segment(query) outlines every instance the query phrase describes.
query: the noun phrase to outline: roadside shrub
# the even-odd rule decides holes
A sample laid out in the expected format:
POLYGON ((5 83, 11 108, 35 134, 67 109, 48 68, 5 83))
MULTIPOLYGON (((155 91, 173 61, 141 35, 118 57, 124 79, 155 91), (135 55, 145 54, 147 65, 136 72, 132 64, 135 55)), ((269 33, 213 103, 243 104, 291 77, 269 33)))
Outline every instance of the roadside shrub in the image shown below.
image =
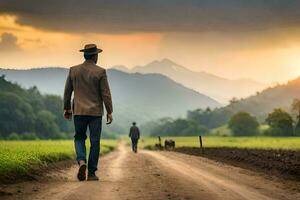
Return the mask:
POLYGON ((258 134, 258 130, 259 124, 256 119, 256 118, 250 115, 249 113, 245 112, 238 112, 240 113, 236 113, 230 120, 228 124, 228 126, 232 131, 234 136, 249 136, 256 135, 258 134))
POLYGON ((50 112, 46 110, 42 110, 37 113, 37 118, 35 124, 35 132, 39 134, 37 135, 41 138, 46 139, 56 139, 60 138, 61 134, 60 133, 59 128, 55 122, 55 116, 50 112))
POLYGON ((294 136, 295 135, 296 136, 300 136, 300 124, 298 123, 295 128, 294 136))
POLYGON ((270 128, 270 129, 265 132, 266 135, 275 136, 293 136, 293 120, 291 115, 285 111, 281 109, 274 109, 274 111, 270 113, 266 119, 266 122, 269 124, 270 128))
POLYGON ((20 140, 20 136, 16 133, 14 132, 10 134, 9 135, 6 139, 9 140, 20 140))
POLYGON ((40 138, 34 133, 23 133, 25 134, 21 134, 20 137, 21 140, 37 140, 40 138))
POLYGON ((208 133, 208 128, 207 128, 204 126, 200 125, 194 121, 182 119, 178 119, 174 120, 169 120, 163 123, 152 130, 151 135, 154 136, 186 136, 199 135, 203 135, 208 133))

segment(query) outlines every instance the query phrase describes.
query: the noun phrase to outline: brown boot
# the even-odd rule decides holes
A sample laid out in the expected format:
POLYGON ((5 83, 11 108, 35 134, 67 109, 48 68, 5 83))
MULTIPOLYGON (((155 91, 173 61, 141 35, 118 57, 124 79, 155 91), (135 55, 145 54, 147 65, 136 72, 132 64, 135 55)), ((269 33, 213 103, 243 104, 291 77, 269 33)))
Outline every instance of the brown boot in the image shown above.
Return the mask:
POLYGON ((97 181, 100 179, 94 174, 96 173, 88 173, 88 176, 87 181, 97 181))
POLYGON ((79 181, 83 181, 86 180, 86 171, 87 165, 85 163, 81 163, 78 171, 77 177, 79 181))

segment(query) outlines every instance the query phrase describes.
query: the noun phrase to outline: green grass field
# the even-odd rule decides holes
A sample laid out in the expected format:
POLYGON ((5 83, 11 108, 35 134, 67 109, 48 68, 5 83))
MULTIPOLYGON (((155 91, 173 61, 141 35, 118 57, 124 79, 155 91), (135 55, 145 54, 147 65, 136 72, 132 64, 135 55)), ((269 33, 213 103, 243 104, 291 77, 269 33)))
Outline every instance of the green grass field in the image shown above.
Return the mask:
MULTIPOLYGON (((73 140, 50 141, 52 140, 46 141, 40 140, 42 141, 0 141, 0 176, 5 175, 11 174, 11 173, 20 175, 24 174, 33 167, 45 165, 50 162, 52 162, 69 159, 73 159, 75 154, 73 140)), ((117 144, 117 140, 101 140, 101 154, 104 154, 112 150, 117 144)))
MULTIPOLYGON (((210 130, 209 135, 212 136, 233 136, 233 135, 232 131, 228 128, 228 125, 223 125, 223 126, 216 128, 210 130)), ((268 128, 269 130, 269 126, 267 125, 260 125, 258 129, 259 131, 259 135, 262 136, 263 136, 263 134, 268 128)))
MULTIPOLYGON (((300 137, 220 137, 204 136, 202 140, 203 140, 203 147, 231 147, 244 148, 267 149, 285 149, 300 150, 300 137)), ((176 143, 176 147, 199 147, 199 137, 162 137, 162 144, 166 138, 175 140, 176 143)), ((141 146, 143 147, 153 145, 158 142, 158 138, 143 138, 141 141, 141 146)))

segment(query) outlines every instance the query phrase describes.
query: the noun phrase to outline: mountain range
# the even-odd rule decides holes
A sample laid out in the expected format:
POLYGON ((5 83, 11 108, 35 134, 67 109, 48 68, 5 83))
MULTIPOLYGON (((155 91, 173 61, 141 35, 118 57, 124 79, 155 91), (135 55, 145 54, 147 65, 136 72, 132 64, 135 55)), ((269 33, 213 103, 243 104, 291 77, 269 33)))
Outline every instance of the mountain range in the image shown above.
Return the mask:
MULTIPOLYGON (((177 117, 185 115, 186 111, 198 108, 204 108, 209 107, 213 108, 222 106, 219 102, 207 96, 186 87, 164 75, 157 73, 146 73, 145 68, 149 70, 149 66, 155 66, 159 63, 170 63, 171 61, 167 60, 151 62, 146 68, 140 67, 130 70, 123 66, 116 66, 120 70, 112 69, 107 70, 113 97, 115 112, 115 122, 116 129, 128 126, 132 120, 141 123, 165 117, 177 117), (132 71, 145 71, 143 73, 132 71)), ((264 120, 267 114, 275 108, 281 108, 290 111, 292 101, 296 98, 300 99, 300 77, 287 83, 267 88, 248 97, 234 102, 220 109, 228 109, 235 113, 239 111, 245 111, 257 116, 260 121, 264 120)), ((0 69, 0 74, 6 75, 6 79, 17 83, 26 88, 37 86, 42 93, 55 94, 62 96, 63 92, 65 79, 67 75, 68 69, 64 68, 39 68, 41 69, 19 70, 14 70, 0 69)), ((186 71, 186 69, 178 67, 175 71, 186 71)), ((211 82, 213 75, 209 75, 211 82)), ((220 77, 214 77, 219 81, 220 77)))
POLYGON ((159 61, 154 61, 146 65, 142 66, 137 66, 129 70, 126 66, 121 65, 115 66, 113 68, 129 73, 135 73, 137 72, 145 74, 152 73, 158 73, 167 76, 177 82, 180 83, 189 88, 191 88, 201 93, 209 96, 226 105, 233 97, 239 98, 243 98, 249 96, 253 94, 257 91, 264 89, 266 85, 262 83, 249 79, 244 79, 232 80, 224 78, 211 74, 204 72, 199 72, 193 71, 172 61, 168 59, 164 59, 159 61))
MULTIPOLYGON (((116 129, 122 127, 129 126, 132 121, 136 121, 140 123, 164 117, 177 117, 185 115, 187 110, 210 107, 213 108, 220 106, 220 103, 213 99, 205 95, 188 88, 180 84, 161 74, 152 74, 128 73, 113 69, 107 70, 113 99, 115 122, 116 129)), ((42 93, 61 95, 63 94, 65 80, 69 69, 63 68, 38 68, 40 69, 20 70, 14 70, 0 69, 0 75, 4 74, 7 80, 18 83, 20 85, 26 88, 37 86, 42 93)))

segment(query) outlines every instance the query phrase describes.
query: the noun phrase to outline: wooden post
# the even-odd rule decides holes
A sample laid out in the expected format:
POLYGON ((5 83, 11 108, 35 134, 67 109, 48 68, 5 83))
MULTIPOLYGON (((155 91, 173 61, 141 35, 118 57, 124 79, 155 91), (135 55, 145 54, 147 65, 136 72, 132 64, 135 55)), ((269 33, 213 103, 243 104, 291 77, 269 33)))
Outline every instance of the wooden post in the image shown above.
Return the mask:
POLYGON ((202 136, 199 136, 200 146, 202 154, 203 152, 203 147, 202 140, 202 136))
POLYGON ((159 135, 158 137, 160 149, 162 147, 161 142, 161 137, 159 135))

